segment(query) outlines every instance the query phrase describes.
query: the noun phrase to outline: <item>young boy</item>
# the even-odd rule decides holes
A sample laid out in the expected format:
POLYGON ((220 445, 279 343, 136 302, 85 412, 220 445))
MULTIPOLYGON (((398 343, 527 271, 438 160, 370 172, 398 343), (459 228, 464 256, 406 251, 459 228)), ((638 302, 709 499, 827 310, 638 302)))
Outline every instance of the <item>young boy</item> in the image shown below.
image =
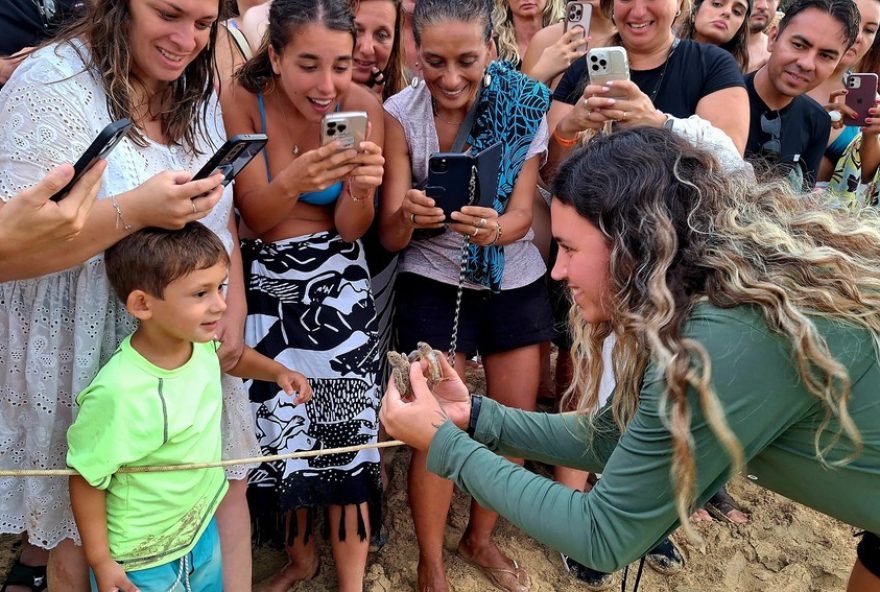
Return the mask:
MULTIPOLYGON (((224 292, 229 260, 225 248, 215 234, 200 224, 192 222, 179 231, 147 229, 131 234, 104 254, 109 281, 130 312, 139 322, 139 328, 126 339, 88 387, 77 398, 79 412, 68 432, 68 465, 81 474, 70 478, 69 488, 73 511, 91 570, 92 591, 218 591, 223 589, 219 541, 213 516, 228 487, 223 468, 167 472, 116 473, 122 467, 214 462, 221 460, 221 372, 214 341, 217 324, 226 308, 224 292)), ((289 395, 299 391, 292 404, 305 403, 312 395, 306 377, 246 347, 239 361, 229 374, 277 383, 289 395)))

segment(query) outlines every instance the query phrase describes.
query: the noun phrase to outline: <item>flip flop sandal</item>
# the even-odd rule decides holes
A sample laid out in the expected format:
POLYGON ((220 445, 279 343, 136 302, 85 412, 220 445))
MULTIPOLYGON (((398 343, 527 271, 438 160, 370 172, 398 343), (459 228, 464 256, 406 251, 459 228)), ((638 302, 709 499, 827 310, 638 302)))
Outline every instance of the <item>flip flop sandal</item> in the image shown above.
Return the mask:
POLYGON ((667 537, 645 555, 645 560, 648 565, 657 572, 664 575, 670 575, 678 572, 685 566, 685 559, 680 549, 671 539, 667 537))
POLYGON ((735 510, 747 515, 736 503, 724 487, 722 488, 712 496, 707 502, 704 507, 712 517, 720 521, 732 524, 738 524, 729 518, 728 514, 735 510))
POLYGON ((572 559, 565 554, 561 554, 563 565, 568 573, 580 583, 580 587, 593 592, 600 592, 611 589, 614 585, 614 574, 597 571, 587 567, 572 559))
POLYGON ((12 566, 2 587, 0 592, 6 592, 9 586, 18 586, 29 587, 34 592, 43 592, 47 589, 46 566, 30 566, 22 564, 18 559, 12 566))
POLYGON ((476 568, 484 574, 492 583, 496 588, 509 592, 529 592, 531 584, 530 578, 527 572, 513 559, 513 569, 507 568, 494 568, 477 564, 473 559, 469 557, 462 551, 462 547, 457 548, 457 555, 466 563, 476 568))

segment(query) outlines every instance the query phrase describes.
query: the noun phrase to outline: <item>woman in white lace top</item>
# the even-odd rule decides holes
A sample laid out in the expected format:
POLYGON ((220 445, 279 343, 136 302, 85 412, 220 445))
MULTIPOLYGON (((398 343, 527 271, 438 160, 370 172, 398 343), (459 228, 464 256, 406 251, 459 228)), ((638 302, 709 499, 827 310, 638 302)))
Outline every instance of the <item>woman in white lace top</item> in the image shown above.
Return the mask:
MULTIPOLYGON (((232 254, 229 298, 232 314, 223 319, 221 364, 234 363, 241 346, 244 315, 243 290, 235 229, 230 218, 232 195, 219 185, 220 175, 199 181, 189 180, 224 140, 225 134, 213 87, 213 52, 217 20, 225 3, 217 0, 136 1, 94 0, 74 30, 28 57, 0 93, 0 196, 16 195, 58 164, 75 161, 102 128, 113 120, 129 117, 135 124, 129 136, 109 155, 103 185, 83 231, 72 240, 56 242, 23 258, 32 279, 0 284, 0 468, 65 468, 66 432, 73 418, 75 398, 135 324, 109 289, 104 270, 102 251, 129 233, 148 225, 174 229, 198 219, 218 234, 232 254)), ((69 503, 66 479, 8 479, 0 479, 0 533, 26 533, 31 544, 50 550, 49 576, 57 590, 87 590, 88 580, 69 503)), ((257 451, 251 423, 245 418, 245 399, 242 384, 224 376, 224 455, 254 456, 257 451)), ((242 479, 244 468, 229 477, 242 479)), ((243 526, 248 525, 245 505, 243 526)))

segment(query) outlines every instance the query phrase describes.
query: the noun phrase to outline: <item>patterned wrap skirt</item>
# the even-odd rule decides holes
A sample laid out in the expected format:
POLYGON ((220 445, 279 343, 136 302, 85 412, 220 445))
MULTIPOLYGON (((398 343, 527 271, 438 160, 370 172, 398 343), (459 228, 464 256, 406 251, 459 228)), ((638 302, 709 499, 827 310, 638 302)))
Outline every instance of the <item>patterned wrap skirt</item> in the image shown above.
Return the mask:
MULTIPOLYGON (((369 273, 360 242, 347 243, 335 233, 322 232, 270 243, 246 241, 242 249, 246 270, 248 315, 245 332, 245 343, 263 354, 308 377, 314 393, 311 402, 297 405, 272 382, 246 381, 262 455, 273 455, 376 443, 380 394, 376 378, 378 362, 377 323, 369 273)), ((299 526, 294 513, 286 539, 296 536, 303 525, 310 534, 313 513, 333 505, 368 504, 371 525, 380 524, 381 492, 378 449, 372 448, 354 452, 263 463, 250 474, 248 494, 258 540, 279 540, 284 513, 291 510, 309 509, 309 521, 299 526)), ((364 516, 358 513, 359 535, 365 537, 364 516)), ((342 522, 338 538, 346 538, 342 522)))

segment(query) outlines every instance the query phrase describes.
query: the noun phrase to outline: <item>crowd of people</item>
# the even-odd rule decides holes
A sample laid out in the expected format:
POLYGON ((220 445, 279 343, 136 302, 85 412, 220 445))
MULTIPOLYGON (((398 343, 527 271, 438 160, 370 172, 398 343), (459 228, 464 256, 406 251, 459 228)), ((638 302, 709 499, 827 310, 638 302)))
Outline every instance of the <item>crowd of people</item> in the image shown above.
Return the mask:
POLYGON ((499 515, 563 554, 561 564, 586 590, 609 590, 619 569, 640 558, 665 575, 686 567, 672 531, 699 543, 693 520, 749 521, 723 486, 746 465, 760 484, 863 530, 848 591, 880 592, 880 430, 880 314, 878 290, 880 102, 852 103, 850 74, 880 74, 879 0, 653 0, 238 0, 12 0, 0 28, 0 470, 74 468, 72 478, 0 477, 0 533, 22 535, 21 553, 2 591, 250 591, 253 543, 283 545, 290 561, 260 589, 283 592, 322 569, 316 537, 329 538, 340 591, 361 591, 371 545, 382 545, 384 466, 376 441, 394 436, 413 448, 407 482, 418 554, 416 591, 446 592, 445 527, 455 485, 474 497, 456 553, 498 590, 533 590, 528 567, 499 549, 491 537, 499 515), (448 212, 430 179, 435 153, 497 155, 487 184, 474 168, 465 205, 448 212), (265 134, 266 148, 227 185, 221 172, 193 178, 225 140, 241 134, 265 134), (388 376, 387 351, 414 351, 422 341, 437 349, 444 379, 428 388, 425 359, 411 365, 411 399, 388 376), (79 157, 106 125, 125 118, 133 124, 114 152, 94 163, 59 200, 79 157), (353 145, 321 139, 324 118, 351 112, 367 116, 366 135, 353 145), (628 66, 617 81, 592 80, 588 51, 621 47, 628 66), (486 393, 471 395, 464 384, 468 365, 485 373, 486 393), (211 462, 215 467, 163 474, 131 468, 211 462), (523 458, 555 465, 555 481, 527 471, 523 458), (557 351, 554 385, 549 380, 551 342, 557 351))

